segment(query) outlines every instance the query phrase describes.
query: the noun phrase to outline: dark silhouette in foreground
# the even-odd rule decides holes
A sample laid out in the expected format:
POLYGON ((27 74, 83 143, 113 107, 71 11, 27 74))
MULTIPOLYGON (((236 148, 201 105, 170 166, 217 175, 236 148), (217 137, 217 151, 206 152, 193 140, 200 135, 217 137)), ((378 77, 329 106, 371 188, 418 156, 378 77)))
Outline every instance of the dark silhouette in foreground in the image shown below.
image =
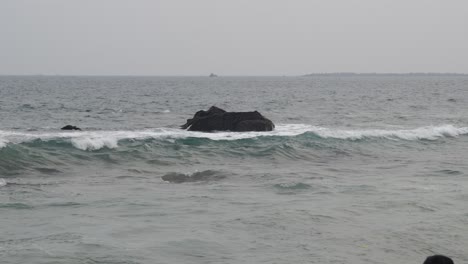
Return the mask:
POLYGON ((63 127, 62 126, 61 130, 82 130, 78 127, 70 125, 67 125, 63 127))
POLYGON ((186 124, 181 126, 182 129, 187 129, 190 131, 200 131, 204 132, 221 131, 232 131, 236 132, 257 131, 272 131, 275 127, 272 121, 266 118, 257 111, 249 112, 227 112, 224 110, 214 106, 213 106, 207 111, 201 110, 196 113, 193 118, 187 120, 186 124))
POLYGON ((453 260, 451 258, 441 255, 435 255, 427 257, 423 264, 454 264, 453 260))

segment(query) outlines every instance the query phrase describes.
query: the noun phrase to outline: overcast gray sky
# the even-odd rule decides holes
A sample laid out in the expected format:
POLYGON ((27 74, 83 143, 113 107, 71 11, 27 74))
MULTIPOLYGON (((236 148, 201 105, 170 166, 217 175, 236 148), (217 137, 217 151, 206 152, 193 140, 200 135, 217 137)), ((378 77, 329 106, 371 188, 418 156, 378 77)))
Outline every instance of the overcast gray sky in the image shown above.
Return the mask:
POLYGON ((0 74, 58 74, 81 75, 207 75, 212 72, 222 75, 298 75, 316 72, 451 72, 468 73, 468 0, 463 0, 0 0, 0 74))

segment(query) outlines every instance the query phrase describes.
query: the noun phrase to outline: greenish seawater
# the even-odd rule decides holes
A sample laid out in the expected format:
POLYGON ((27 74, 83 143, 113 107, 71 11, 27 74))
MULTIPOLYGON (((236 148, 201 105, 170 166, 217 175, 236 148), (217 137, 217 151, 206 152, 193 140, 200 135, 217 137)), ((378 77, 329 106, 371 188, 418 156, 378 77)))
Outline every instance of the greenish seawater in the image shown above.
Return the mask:
POLYGON ((468 76, 322 76, 300 77, 130 77, 0 76, 0 263, 314 263, 421 263, 426 256, 438 253, 451 256, 459 263, 467 262, 468 191, 468 76), (258 111, 277 124, 275 131, 239 133, 223 132, 210 133, 190 132, 178 128, 196 112, 213 105, 232 111, 258 111), (79 126, 84 131, 62 131, 58 128, 68 124, 79 126))

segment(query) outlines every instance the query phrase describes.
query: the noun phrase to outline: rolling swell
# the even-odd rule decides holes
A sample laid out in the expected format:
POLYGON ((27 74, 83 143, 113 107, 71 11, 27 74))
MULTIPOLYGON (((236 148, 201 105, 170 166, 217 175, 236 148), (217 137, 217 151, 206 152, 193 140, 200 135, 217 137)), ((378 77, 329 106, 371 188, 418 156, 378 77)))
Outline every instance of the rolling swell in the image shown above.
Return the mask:
POLYGON ((0 174, 5 175, 13 175, 25 170, 31 170, 45 174, 61 173, 69 164, 80 165, 88 165, 92 162, 100 162, 116 164, 120 164, 132 161, 145 161, 160 165, 169 164, 188 163, 194 159, 217 159, 221 157, 242 158, 246 157, 294 160, 310 160, 317 156, 328 156, 359 154, 356 146, 377 143, 390 145, 396 141, 406 141, 411 144, 421 141, 434 141, 446 138, 454 138, 468 134, 468 127, 457 127, 450 125, 423 127, 414 129, 396 130, 371 129, 367 130, 342 130, 297 124, 295 125, 279 125, 273 132, 258 132, 236 133, 223 132, 213 133, 190 132, 178 129, 158 129, 139 131, 100 131, 78 132, 41 132, 33 133, 0 131, 0 174))

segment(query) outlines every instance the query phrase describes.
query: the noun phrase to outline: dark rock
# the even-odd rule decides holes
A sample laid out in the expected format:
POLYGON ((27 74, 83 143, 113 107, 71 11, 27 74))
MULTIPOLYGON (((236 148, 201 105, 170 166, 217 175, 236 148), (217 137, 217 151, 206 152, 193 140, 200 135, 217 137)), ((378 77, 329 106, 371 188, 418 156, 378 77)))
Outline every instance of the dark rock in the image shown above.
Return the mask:
POLYGON ((78 127, 70 125, 67 125, 63 127, 62 126, 61 130, 82 130, 78 127))
POLYGON ((434 256, 429 256, 424 262, 423 264, 454 264, 453 260, 451 258, 441 255, 432 255, 434 256))
POLYGON ((249 112, 227 112, 224 110, 214 106, 213 106, 207 111, 201 110, 196 113, 193 118, 187 120, 186 124, 182 125, 181 128, 191 131, 200 131, 204 132, 219 131, 234 131, 238 132, 253 131, 272 131, 275 127, 272 121, 266 118, 257 111, 249 112))
POLYGON ((202 181, 220 180, 226 177, 223 173, 216 171, 208 170, 204 170, 206 171, 196 172, 190 175, 179 173, 174 172, 168 173, 161 177, 163 180, 168 182, 175 183, 193 182, 202 181))

